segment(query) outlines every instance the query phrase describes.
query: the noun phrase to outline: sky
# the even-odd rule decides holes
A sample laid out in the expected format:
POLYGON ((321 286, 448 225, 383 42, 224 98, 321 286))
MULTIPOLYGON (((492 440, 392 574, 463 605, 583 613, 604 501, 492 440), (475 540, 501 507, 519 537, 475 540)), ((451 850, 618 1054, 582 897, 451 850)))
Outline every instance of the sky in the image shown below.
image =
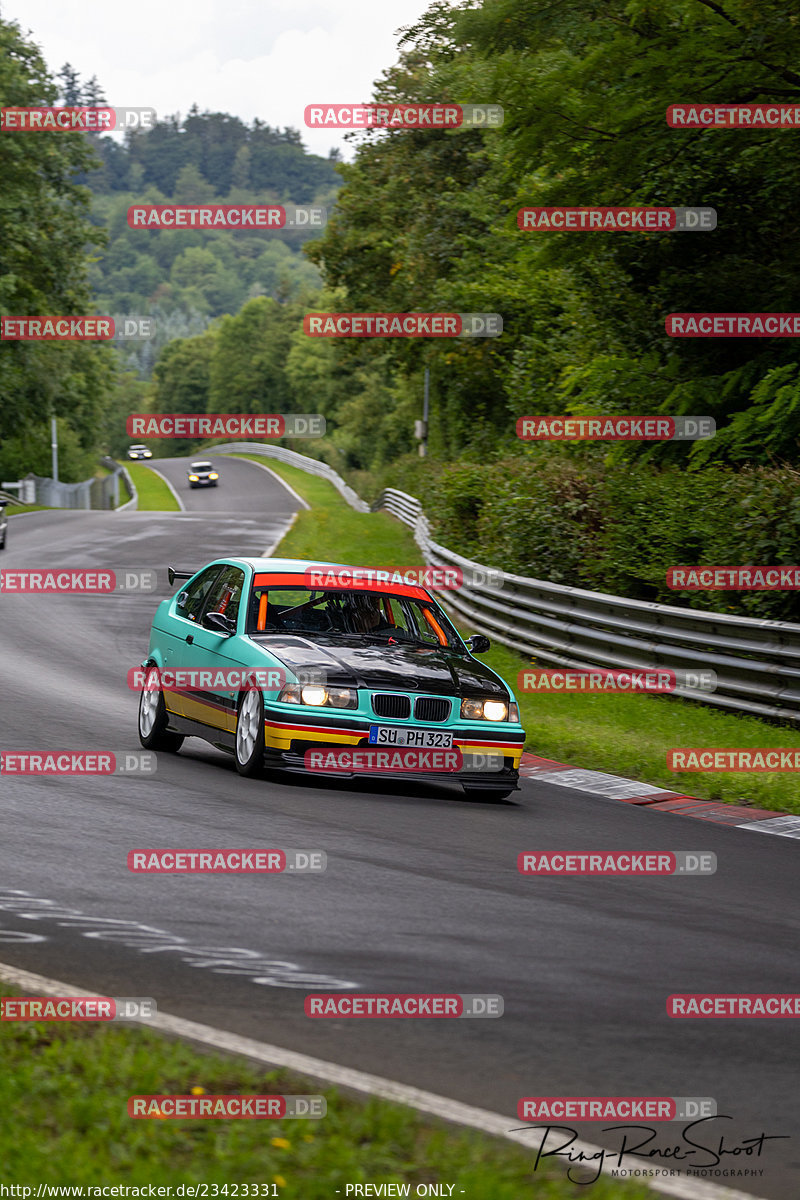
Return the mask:
POLYGON ((353 145, 343 141, 344 131, 306 129, 303 112, 307 104, 363 102, 371 97, 373 81, 397 60, 397 29, 416 21, 428 8, 431 0, 137 0, 131 6, 87 0, 68 0, 64 5, 48 0, 0 0, 0 16, 17 22, 40 50, 54 75, 69 61, 84 81, 96 75, 110 106, 154 107, 160 118, 179 111, 184 116, 195 101, 201 110, 229 112, 250 123, 256 116, 273 126, 298 128, 309 151, 326 156, 335 145, 347 159, 353 158, 353 145))

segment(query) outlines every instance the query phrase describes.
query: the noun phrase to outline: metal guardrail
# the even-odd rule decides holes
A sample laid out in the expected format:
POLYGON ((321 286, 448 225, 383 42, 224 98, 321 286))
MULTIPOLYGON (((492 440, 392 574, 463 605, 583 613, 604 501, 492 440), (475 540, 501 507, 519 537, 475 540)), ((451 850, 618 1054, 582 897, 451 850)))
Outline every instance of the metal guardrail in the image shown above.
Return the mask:
POLYGON ((35 489, 35 502, 41 505, 62 509, 87 510, 91 508, 91 492, 92 480, 87 480, 72 484, 67 483, 29 473, 24 479, 33 482, 35 489))
MULTIPOLYGON (((711 692, 678 686, 676 694, 728 710, 800 725, 800 624, 758 619, 628 599, 502 572, 502 583, 465 584, 459 590, 436 590, 442 603, 462 622, 545 665, 573 669, 607 668, 642 671, 665 667, 679 672, 711 670, 717 674, 716 690, 711 692)), ((460 567, 467 579, 494 574, 483 564, 467 559, 434 541, 419 499, 391 487, 383 491, 370 509, 387 511, 412 529, 427 565, 460 567)), ((368 508, 330 467, 291 451, 281 451, 297 467, 328 478, 359 512, 368 508), (345 488, 357 502, 348 499, 345 488)))
POLYGON ((34 496, 33 503, 55 508, 77 510, 105 510, 114 509, 120 511, 137 505, 137 495, 128 471, 113 459, 105 457, 99 461, 111 474, 101 478, 94 478, 71 484, 29 473, 23 482, 33 484, 34 496), (132 499, 120 506, 120 477, 124 477, 132 499))
POLYGON ((416 527, 417 522, 422 513, 422 507, 420 501, 407 493, 391 488, 383 490, 371 507, 371 511, 385 510, 396 517, 412 528, 416 527))
MULTIPOLYGON (((717 678, 715 693, 678 686, 677 694, 731 710, 800 723, 800 625, 721 614, 628 599, 504 573, 501 587, 484 584, 439 594, 444 603, 481 632, 550 666, 579 669, 595 667, 641 671, 663 666, 679 671, 714 671, 717 678)), ((412 528, 427 564, 458 567, 468 576, 487 572, 485 566, 455 553, 431 540, 429 523, 418 499, 396 489, 385 489, 372 508, 388 511, 412 528)))
POLYGON ((112 508, 117 511, 134 510, 138 508, 138 494, 131 477, 126 467, 109 456, 101 457, 100 464, 111 472, 109 476, 99 481, 103 488, 103 503, 95 505, 95 507, 112 508), (124 479, 129 493, 130 499, 122 504, 119 503, 120 497, 120 479, 124 479))

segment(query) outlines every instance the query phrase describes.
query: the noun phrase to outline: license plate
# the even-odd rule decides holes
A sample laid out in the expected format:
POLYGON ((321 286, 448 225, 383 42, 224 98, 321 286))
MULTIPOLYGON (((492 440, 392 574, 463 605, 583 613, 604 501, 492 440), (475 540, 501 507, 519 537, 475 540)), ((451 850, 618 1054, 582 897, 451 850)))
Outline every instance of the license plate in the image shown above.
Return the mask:
POLYGON ((372 725, 369 731, 369 743, 373 745, 390 745, 427 748, 452 748, 452 733, 409 728, 372 725))

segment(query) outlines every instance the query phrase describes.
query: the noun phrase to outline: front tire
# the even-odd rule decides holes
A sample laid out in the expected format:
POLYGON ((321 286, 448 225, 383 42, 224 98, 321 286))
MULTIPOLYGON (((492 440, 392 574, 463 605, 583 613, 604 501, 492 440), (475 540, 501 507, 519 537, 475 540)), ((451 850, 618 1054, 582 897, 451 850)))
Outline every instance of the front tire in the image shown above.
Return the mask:
POLYGON ((138 722, 139 743, 147 749, 156 751, 175 752, 183 745, 184 736, 167 730, 168 716, 162 691, 157 685, 159 681, 159 672, 157 667, 151 664, 146 671, 144 684, 140 696, 138 722))
POLYGON ((243 693, 238 710, 235 739, 235 759, 237 772, 242 776, 252 778, 262 777, 264 768, 265 735, 264 728, 264 707, 263 696, 260 690, 253 689, 243 693))

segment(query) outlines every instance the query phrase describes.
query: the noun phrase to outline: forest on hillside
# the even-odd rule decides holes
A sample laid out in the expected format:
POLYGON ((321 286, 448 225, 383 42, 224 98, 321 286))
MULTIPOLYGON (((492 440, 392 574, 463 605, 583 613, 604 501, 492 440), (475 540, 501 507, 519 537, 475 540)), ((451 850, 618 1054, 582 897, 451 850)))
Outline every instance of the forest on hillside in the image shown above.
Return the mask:
MULTIPOLYGON (((800 102, 800 19, 786 0, 583 0, 485 0, 455 5, 437 0, 401 37, 397 59, 375 84, 375 101, 501 103, 505 124, 491 129, 364 131, 350 163, 305 155, 298 133, 195 110, 112 148, 61 134, 46 184, 31 136, 23 173, 13 179, 22 203, 40 195, 32 247, 0 244, 0 303, 5 311, 78 311, 87 302, 159 312, 165 342, 132 356, 124 374, 101 347, 0 347, 3 419, 12 429, 29 404, 49 397, 87 454, 99 437, 120 452, 119 413, 148 404, 155 411, 317 411, 326 415, 330 435, 313 447, 369 497, 388 482, 425 495, 443 540, 477 558, 529 575, 644 598, 780 616, 798 615, 791 593, 681 596, 665 590, 663 562, 800 562, 800 506, 797 453, 800 436, 800 354, 793 338, 672 339, 664 331, 669 312, 800 312, 799 129, 672 129, 664 116, 676 102, 800 102), (138 200, 311 199, 331 207, 327 229, 315 239, 127 230, 123 213, 134 190, 138 200), (719 428, 714 440, 693 443, 525 444, 514 436, 516 417, 534 414, 710 414, 719 428), (500 312, 503 336, 483 339, 310 339, 301 330, 308 310, 500 312), (515 216, 522 205, 705 205, 718 211, 714 232, 610 234, 520 231, 515 216), (71 269, 55 273, 42 269, 38 213, 49 213, 64 227, 54 251, 71 269), (431 412, 427 459, 419 459, 414 435, 426 368, 430 374, 431 412), (41 368, 59 356, 55 377, 41 368)), ((13 26, 0 23, 0 40, 18 48, 0 81, 4 103, 51 102, 59 89, 41 65, 14 76, 21 57, 34 55, 13 26)), ((13 232, 14 214, 6 208, 0 223, 13 232)))

